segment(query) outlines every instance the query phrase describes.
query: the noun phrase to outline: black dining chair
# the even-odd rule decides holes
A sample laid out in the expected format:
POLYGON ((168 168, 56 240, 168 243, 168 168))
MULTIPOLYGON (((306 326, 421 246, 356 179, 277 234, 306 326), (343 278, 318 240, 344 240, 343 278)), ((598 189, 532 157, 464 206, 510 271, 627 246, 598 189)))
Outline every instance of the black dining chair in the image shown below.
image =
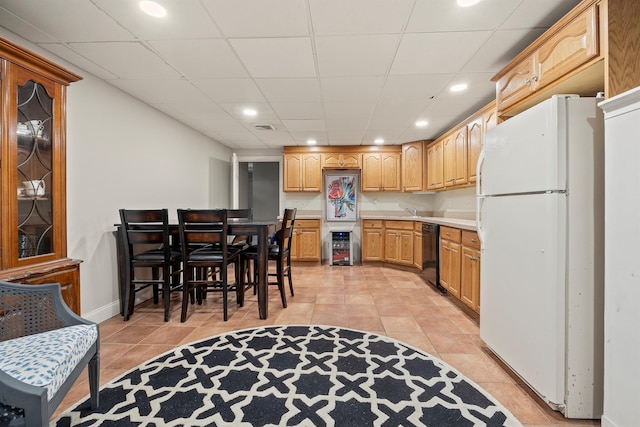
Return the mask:
MULTIPOLYGON (((244 304, 244 291, 250 287, 251 287, 251 282, 248 276, 250 269, 249 260, 242 256, 237 258, 237 262, 235 266, 235 274, 236 284, 242 284, 246 287, 238 293, 239 298, 238 303, 241 308, 244 304), (247 276, 241 278, 240 275, 241 271, 245 271, 247 276), (242 262, 242 267, 240 264, 242 262)), ((246 208, 242 209, 227 209, 227 217, 228 221, 249 221, 253 220, 253 212, 251 208, 246 208)), ((241 235, 233 235, 230 239, 230 246, 239 249, 243 252, 248 250, 253 246, 252 241, 253 236, 241 235)))
MULTIPOLYGON (((228 244, 228 222, 226 209, 177 209, 183 260, 184 277, 183 282, 183 297, 181 315, 181 322, 185 322, 187 317, 188 297, 194 291, 196 302, 200 305, 207 291, 213 290, 222 292, 223 304, 223 320, 228 321, 228 291, 230 287, 228 279, 228 266, 232 264, 240 267, 242 271, 236 276, 242 278, 244 270, 238 261, 241 249, 228 244)), ((234 283, 232 287, 236 289, 238 301, 240 301, 239 291, 243 287, 242 283, 234 283)))
MULTIPOLYGON (((276 278, 275 282, 269 281, 267 285, 277 285, 280 292, 283 307, 287 307, 284 278, 287 277, 291 295, 294 296, 293 284, 291 274, 291 243, 293 235, 294 226, 297 209, 284 209, 281 229, 276 232, 273 243, 268 247, 268 260, 276 262, 276 272, 268 272, 267 278, 272 277, 276 278)), ((257 273, 258 247, 252 247, 244 251, 242 256, 250 261, 253 266, 253 279, 252 284, 255 289, 257 282, 257 273)))
POLYGON ((164 320, 169 321, 170 299, 170 293, 180 288, 182 254, 176 247, 172 246, 167 209, 138 210, 120 209, 120 238, 122 242, 124 282, 123 291, 123 313, 125 322, 133 315, 136 294, 146 288, 152 287, 154 304, 159 304, 159 292, 162 292, 164 307, 164 320), (149 278, 149 268, 151 273, 149 278))

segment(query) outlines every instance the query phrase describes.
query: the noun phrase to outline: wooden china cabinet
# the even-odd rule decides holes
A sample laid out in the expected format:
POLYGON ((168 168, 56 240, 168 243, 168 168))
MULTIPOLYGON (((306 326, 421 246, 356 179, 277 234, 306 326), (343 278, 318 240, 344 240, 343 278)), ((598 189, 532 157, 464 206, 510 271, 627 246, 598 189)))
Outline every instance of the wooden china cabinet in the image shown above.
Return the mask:
POLYGON ((74 312, 80 314, 79 260, 67 259, 66 208, 66 151, 65 144, 66 122, 66 86, 82 78, 40 56, 0 38, 0 276, 0 280, 30 284, 51 283, 61 283, 64 300, 74 312))

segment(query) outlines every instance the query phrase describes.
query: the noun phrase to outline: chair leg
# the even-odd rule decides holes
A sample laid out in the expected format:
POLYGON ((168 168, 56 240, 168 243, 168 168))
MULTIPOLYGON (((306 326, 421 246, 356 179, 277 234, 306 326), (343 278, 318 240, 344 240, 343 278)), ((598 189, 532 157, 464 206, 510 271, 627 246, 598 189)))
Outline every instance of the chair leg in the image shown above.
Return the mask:
POLYGON ((228 271, 226 267, 222 267, 220 273, 222 289, 223 299, 223 317, 224 321, 228 321, 228 303, 227 299, 228 295, 228 282, 227 284, 228 276, 228 271))
POLYGON ((238 263, 234 267, 236 270, 236 282, 237 298, 237 302, 239 307, 244 307, 244 302, 245 284, 244 280, 246 273, 245 274, 246 261, 243 257, 242 259, 238 258, 239 259, 238 263))
POLYGON ((166 265, 163 269, 163 289, 162 291, 163 295, 164 321, 168 322, 169 318, 170 304, 171 280, 172 276, 171 275, 171 271, 170 266, 166 265))
POLYGON ((183 291, 181 313, 181 322, 185 322, 186 320, 187 311, 189 300, 190 297, 192 305, 194 302, 194 294, 192 286, 190 285, 190 281, 193 276, 193 272, 190 268, 188 272, 185 268, 185 275, 183 285, 183 291))
POLYGON ((291 268, 290 257, 288 257, 287 260, 287 274, 288 280, 291 296, 294 296, 293 284, 292 283, 291 268))
POLYGON ((281 297, 283 307, 287 309, 287 304, 285 291, 284 286, 284 280, 283 265, 282 267, 283 260, 278 259, 277 264, 277 285, 279 289, 281 297))
POLYGON ((135 297, 135 293, 132 288, 133 288, 131 283, 133 274, 130 270, 125 274, 125 285, 123 291, 124 292, 123 299, 123 313, 124 321, 128 321, 133 310, 133 306, 131 303, 135 297))
MULTIPOLYGON (((159 300, 159 288, 157 284, 152 285, 153 291, 153 298, 154 304, 158 304, 159 300)), ((157 282, 159 279, 159 268, 152 268, 152 280, 157 282)))
POLYGON ((90 391, 90 406, 92 410, 98 409, 99 405, 99 371, 100 363, 99 352, 97 352, 89 362, 88 367, 88 371, 90 391))

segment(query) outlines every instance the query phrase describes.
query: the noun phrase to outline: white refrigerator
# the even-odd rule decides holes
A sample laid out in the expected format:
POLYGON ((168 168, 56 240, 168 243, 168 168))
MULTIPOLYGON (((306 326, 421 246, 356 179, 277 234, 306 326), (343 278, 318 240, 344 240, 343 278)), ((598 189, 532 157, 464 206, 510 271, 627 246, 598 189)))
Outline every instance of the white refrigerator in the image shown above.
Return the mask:
POLYGON ((478 164, 477 197, 477 228, 481 243, 480 336, 487 346, 539 395, 552 408, 562 412, 565 417, 595 419, 602 416, 603 388, 604 185, 604 154, 603 117, 595 98, 583 98, 573 95, 557 95, 511 118, 485 133, 482 152, 478 164))

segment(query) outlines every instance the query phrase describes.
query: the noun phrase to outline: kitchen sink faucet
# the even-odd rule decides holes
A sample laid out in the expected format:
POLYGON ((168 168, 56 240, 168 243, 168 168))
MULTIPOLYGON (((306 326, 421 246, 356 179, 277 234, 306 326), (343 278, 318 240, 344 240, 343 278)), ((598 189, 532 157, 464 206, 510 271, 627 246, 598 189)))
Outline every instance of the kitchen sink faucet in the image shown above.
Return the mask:
POLYGON ((413 217, 417 217, 417 209, 414 208, 414 209, 405 208, 405 210, 411 213, 413 217))

